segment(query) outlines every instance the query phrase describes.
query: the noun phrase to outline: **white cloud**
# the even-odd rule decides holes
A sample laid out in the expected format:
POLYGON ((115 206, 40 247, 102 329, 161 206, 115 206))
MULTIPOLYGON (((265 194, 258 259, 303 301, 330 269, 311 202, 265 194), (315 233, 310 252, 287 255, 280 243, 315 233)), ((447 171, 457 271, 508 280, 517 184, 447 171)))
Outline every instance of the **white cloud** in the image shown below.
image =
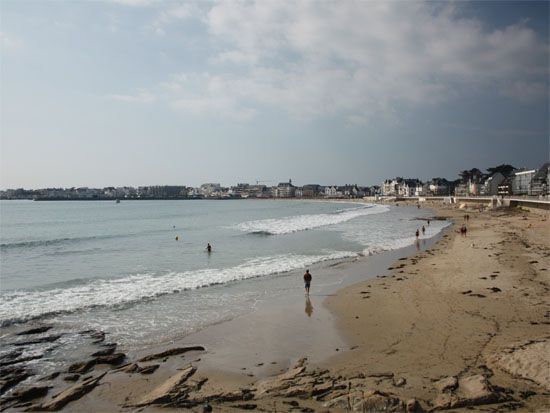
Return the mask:
MULTIPOLYGON (((216 51, 210 58, 210 74, 189 74, 185 82, 173 79, 163 85, 179 110, 220 115, 226 111, 233 117, 250 118, 259 105, 269 105, 285 110, 299 118, 340 115, 353 122, 365 122, 374 117, 396 118, 396 107, 442 103, 462 94, 494 91, 524 101, 547 96, 546 82, 539 79, 548 77, 548 44, 540 40, 524 21, 489 32, 479 20, 460 17, 457 3, 374 1, 321 2, 315 1, 286 2, 264 0, 248 2, 223 1, 212 5, 204 19, 216 51)), ((167 17, 159 20, 172 21, 167 17)))
POLYGON ((161 0, 111 0, 112 2, 127 6, 138 7, 149 6, 154 4, 158 4, 161 0))
POLYGON ((14 50, 18 49, 22 46, 22 42, 18 39, 15 37, 4 32, 0 32, 0 46, 2 50, 3 51, 14 50))
POLYGON ((180 21, 191 17, 197 13, 197 8, 191 3, 183 3, 179 4, 170 4, 170 6, 159 11, 150 28, 156 34, 161 36, 166 34, 166 28, 171 24, 177 21, 180 21))
POLYGON ((151 103, 156 101, 156 97, 149 92, 143 89, 139 89, 136 94, 130 95, 113 94, 105 96, 109 99, 122 102, 135 103, 151 103))

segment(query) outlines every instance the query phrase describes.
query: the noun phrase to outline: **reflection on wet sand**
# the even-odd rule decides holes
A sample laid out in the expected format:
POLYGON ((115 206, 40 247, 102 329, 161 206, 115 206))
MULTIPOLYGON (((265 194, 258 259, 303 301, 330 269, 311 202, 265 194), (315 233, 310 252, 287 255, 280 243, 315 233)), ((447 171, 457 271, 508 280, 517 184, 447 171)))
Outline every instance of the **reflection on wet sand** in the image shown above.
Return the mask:
POLYGON ((305 313, 309 316, 307 317, 311 317, 311 316, 313 312, 313 307, 311 303, 310 297, 308 296, 306 296, 305 311, 305 313))

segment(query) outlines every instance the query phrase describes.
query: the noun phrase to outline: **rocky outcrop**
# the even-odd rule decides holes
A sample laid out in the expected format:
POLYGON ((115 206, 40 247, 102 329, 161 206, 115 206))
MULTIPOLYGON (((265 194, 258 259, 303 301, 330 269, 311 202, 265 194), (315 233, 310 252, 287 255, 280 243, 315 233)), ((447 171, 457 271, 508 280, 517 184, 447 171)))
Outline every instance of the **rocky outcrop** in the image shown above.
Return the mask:
POLYGON ((478 374, 477 375, 467 376, 459 378, 451 377, 437 381, 435 387, 440 393, 432 403, 434 410, 441 410, 503 402, 510 399, 502 390, 491 385, 485 376, 478 374))
POLYGON ((50 400, 34 408, 33 410, 54 411, 60 410, 62 408, 70 402, 78 399, 92 390, 100 381, 104 377, 106 372, 95 377, 91 377, 79 383, 68 388, 55 396, 50 400))
POLYGON ((47 336, 31 340, 24 341, 13 343, 13 345, 18 346, 24 346, 28 345, 46 343, 50 343, 58 340, 62 335, 63 334, 59 334, 55 335, 47 336))
POLYGON ((30 387, 26 387, 18 390, 14 392, 8 397, 1 399, 0 410, 3 410, 9 408, 16 408, 30 401, 46 396, 49 390, 49 386, 34 386, 30 387))
POLYGON ((21 335, 25 335, 38 334, 46 332, 53 328, 52 326, 42 326, 40 327, 33 328, 17 333, 16 335, 20 336, 21 335))
POLYGON ((182 354, 192 351, 205 351, 205 348, 202 346, 188 346, 186 347, 182 347, 170 349, 163 352, 146 356, 138 360, 138 362, 144 362, 158 359, 162 359, 170 356, 182 354))
POLYGON ((179 388, 196 372, 196 368, 192 366, 189 366, 172 377, 146 395, 135 405, 138 406, 144 406, 152 404, 159 404, 168 403, 176 399, 181 397, 182 389, 185 394, 185 389, 179 388))

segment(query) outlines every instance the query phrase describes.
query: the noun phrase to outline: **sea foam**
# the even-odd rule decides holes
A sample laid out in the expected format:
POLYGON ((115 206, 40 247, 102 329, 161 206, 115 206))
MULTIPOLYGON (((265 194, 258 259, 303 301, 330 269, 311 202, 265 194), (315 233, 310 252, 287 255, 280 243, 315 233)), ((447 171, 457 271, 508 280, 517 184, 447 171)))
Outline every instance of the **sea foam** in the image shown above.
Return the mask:
POLYGON ((273 235, 278 235, 287 234, 299 231, 308 230, 341 223, 363 216, 382 213, 389 211, 389 207, 382 205, 368 205, 360 207, 340 210, 333 213, 302 215, 273 219, 249 221, 238 224, 237 228, 243 232, 273 235))
POLYGON ((0 325, 4 326, 48 315, 72 312, 97 307, 116 307, 172 293, 263 276, 283 273, 308 266, 318 262, 354 257, 359 254, 349 251, 326 251, 322 254, 308 255, 287 254, 250 259, 240 265, 224 269, 207 269, 183 272, 169 272, 161 275, 152 273, 136 274, 114 279, 97 279, 81 285, 46 290, 16 291, 5 292, 1 295, 0 312, 0 325))

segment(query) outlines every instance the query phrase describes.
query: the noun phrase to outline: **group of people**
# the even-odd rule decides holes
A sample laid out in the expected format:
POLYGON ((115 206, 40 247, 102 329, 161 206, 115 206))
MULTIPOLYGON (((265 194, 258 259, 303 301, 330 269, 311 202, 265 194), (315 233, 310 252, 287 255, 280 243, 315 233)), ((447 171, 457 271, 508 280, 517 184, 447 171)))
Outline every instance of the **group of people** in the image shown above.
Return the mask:
MULTIPOLYGON (((417 228, 415 235, 418 240, 420 234, 420 230, 418 229, 417 228)), ((425 235, 425 231, 426 231, 424 224, 421 228, 422 233, 423 237, 425 235)), ((428 220, 428 224, 429 226, 429 222, 428 220)))

